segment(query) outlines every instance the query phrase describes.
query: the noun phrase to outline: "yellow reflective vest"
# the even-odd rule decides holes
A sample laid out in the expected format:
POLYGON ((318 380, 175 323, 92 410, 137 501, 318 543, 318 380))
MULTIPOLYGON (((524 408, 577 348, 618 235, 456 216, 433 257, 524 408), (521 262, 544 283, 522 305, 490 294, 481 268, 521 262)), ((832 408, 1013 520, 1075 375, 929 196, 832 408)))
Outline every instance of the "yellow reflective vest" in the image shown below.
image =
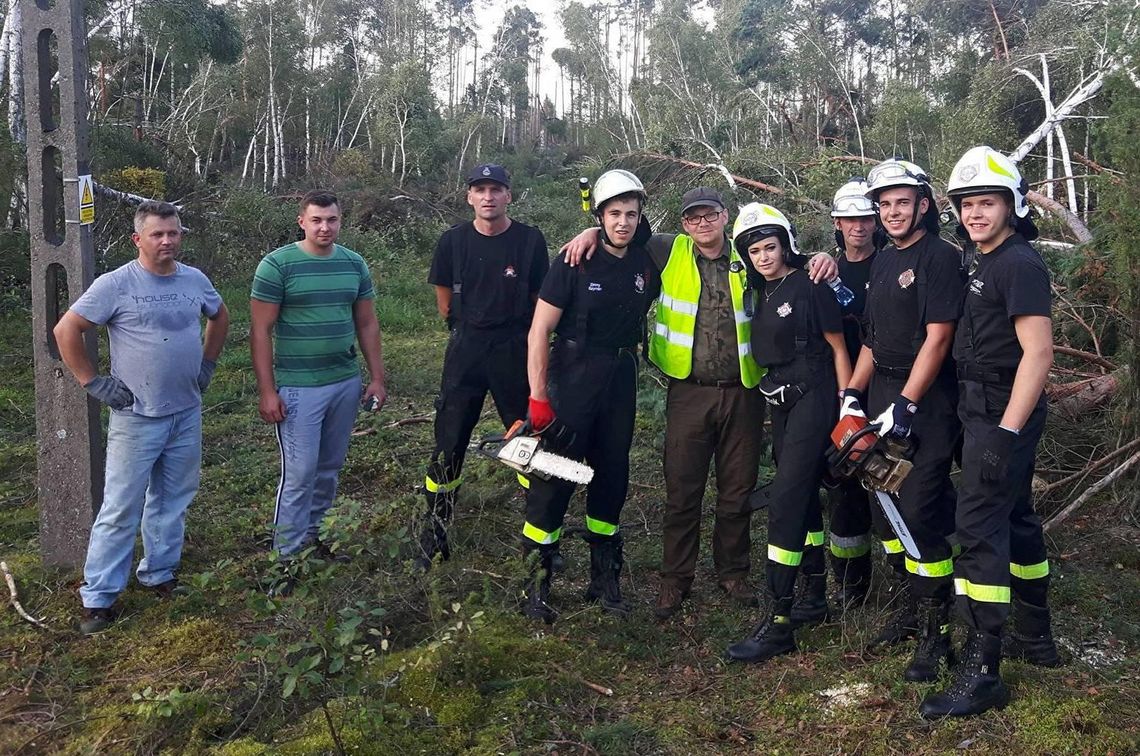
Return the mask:
MULTIPOLYGON (((697 252, 693 238, 682 234, 676 237, 661 278, 661 290, 656 313, 656 322, 649 346, 649 358, 665 375, 678 379, 686 379, 691 373, 696 318, 701 289, 700 277, 695 256, 697 252)), ((756 386, 765 371, 756 364, 751 351, 751 320, 745 312, 743 303, 746 275, 742 261, 734 247, 729 242, 730 290, 735 319, 741 380, 745 387, 751 388, 756 386)))

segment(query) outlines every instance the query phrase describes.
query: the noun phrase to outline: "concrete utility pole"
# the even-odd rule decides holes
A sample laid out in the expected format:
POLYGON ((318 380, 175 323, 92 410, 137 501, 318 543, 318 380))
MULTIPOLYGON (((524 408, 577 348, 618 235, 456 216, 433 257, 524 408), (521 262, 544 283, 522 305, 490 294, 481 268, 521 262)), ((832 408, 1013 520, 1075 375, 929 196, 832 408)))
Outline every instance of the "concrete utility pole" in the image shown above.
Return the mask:
MULTIPOLYGON (((82 0, 20 0, 23 5, 23 52, 27 132, 28 195, 33 303, 33 336, 38 458, 38 491, 41 553, 44 563, 71 567, 82 566, 92 519, 101 503, 103 483, 103 448, 98 404, 77 384, 60 359, 52 330, 73 299, 93 283, 94 271, 92 228, 95 207, 89 171, 89 146, 86 99, 87 59, 82 0)), ((86 334, 86 345, 93 362, 97 364, 97 340, 94 329, 86 334)))

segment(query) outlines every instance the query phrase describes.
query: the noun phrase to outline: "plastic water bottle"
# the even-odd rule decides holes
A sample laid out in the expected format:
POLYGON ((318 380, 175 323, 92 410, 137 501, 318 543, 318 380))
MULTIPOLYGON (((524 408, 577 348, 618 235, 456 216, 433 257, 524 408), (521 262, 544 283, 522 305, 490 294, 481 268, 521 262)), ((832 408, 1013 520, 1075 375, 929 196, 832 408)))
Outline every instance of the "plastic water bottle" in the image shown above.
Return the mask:
POLYGON ((840 277, 837 276, 832 280, 828 282, 835 295, 838 302, 842 307, 847 307, 854 301, 854 295, 852 291, 844 285, 840 277))

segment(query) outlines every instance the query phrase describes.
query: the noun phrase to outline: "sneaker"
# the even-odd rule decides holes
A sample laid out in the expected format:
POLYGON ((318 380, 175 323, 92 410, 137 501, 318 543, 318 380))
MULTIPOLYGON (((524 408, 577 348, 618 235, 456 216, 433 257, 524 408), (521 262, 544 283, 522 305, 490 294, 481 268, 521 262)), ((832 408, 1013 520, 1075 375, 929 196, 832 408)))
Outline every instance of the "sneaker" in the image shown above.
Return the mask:
POLYGON ((296 577, 291 575, 288 575, 274 579, 267 592, 267 596, 271 599, 276 599, 285 598, 291 595, 296 587, 298 581, 296 577))
POLYGON ((655 616, 661 620, 669 619, 679 611, 688 592, 681 589, 673 583, 662 582, 654 611, 655 616))
POLYGON ((342 564, 352 562, 352 557, 346 553, 334 551, 330 546, 319 539, 314 542, 314 547, 313 556, 323 561, 342 564))
POLYGON ((749 582, 746 578, 725 579, 719 582, 719 587, 730 599, 739 604, 746 607, 759 607, 759 597, 757 591, 749 582))
POLYGON ((114 622, 119 613, 113 608, 90 608, 84 607, 82 613, 80 624, 80 630, 83 635, 93 635, 101 632, 109 627, 114 622))

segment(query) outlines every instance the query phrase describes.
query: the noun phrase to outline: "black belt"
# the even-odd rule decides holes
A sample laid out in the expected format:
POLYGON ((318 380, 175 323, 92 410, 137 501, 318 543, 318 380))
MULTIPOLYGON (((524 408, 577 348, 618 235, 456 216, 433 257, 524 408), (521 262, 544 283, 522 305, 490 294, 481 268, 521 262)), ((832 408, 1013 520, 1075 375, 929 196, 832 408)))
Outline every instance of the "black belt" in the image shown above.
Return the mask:
POLYGON ((743 387, 742 379, 738 378, 726 380, 716 380, 712 381, 706 380, 700 380, 692 378, 687 378, 685 382, 704 387, 724 388, 743 387))
POLYGON ((576 340, 563 338, 559 337, 555 342, 555 346, 570 350, 580 354, 584 353, 588 355, 601 355, 616 356, 624 353, 628 353, 636 357, 637 347, 617 347, 598 345, 589 342, 582 344, 576 340))
POLYGON ((957 363, 957 376, 958 380, 1005 386, 1012 386, 1016 375, 1016 368, 984 367, 972 364, 957 363))
POLYGON ((875 363, 874 368, 876 373, 888 377, 898 379, 907 379, 911 371, 911 367, 893 367, 875 363))

